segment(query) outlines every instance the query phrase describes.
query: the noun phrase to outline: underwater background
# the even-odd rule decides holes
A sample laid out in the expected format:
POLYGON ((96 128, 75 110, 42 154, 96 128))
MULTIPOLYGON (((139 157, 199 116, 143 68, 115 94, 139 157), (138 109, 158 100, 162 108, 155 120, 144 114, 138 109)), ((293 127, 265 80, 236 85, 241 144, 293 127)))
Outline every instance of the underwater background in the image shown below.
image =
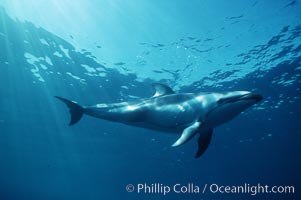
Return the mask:
POLYGON ((301 1, 292 0, 244 0, 216 0, 168 1, 151 0, 135 1, 83 0, 71 1, 47 0, 36 1, 0 0, 0 200, 13 199, 156 199, 300 199, 301 105, 301 1), (151 84, 155 82, 167 84, 177 92, 203 92, 241 90, 256 91, 264 96, 263 100, 231 121, 215 129, 211 143, 205 154, 199 159, 193 158, 197 147, 196 139, 178 148, 170 147, 179 135, 166 134, 97 119, 85 116, 75 126, 68 126, 69 113, 64 104, 52 97, 56 95, 77 101, 82 105, 127 101, 153 96, 151 84), (245 184, 294 185, 295 194, 213 194, 209 192, 202 194, 145 194, 129 193, 125 190, 126 184, 159 183, 168 185, 193 183, 198 184, 241 185, 245 184))

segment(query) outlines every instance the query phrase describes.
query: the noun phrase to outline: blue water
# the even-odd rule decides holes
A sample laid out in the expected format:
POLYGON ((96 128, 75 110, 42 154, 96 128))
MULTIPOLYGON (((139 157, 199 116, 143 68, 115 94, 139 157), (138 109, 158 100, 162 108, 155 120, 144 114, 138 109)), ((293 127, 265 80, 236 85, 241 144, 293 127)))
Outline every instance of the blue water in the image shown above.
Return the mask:
POLYGON ((297 0, 258 1, 254 0, 206 1, 111 1, 99 0, 57 1, 5 1, 0 1, 0 171, 0 200, 17 199, 167 199, 300 199, 301 105, 301 2, 297 0), (127 101, 153 96, 151 85, 154 81, 168 85, 178 92, 201 92, 243 90, 256 91, 264 96, 263 100, 228 123, 216 128, 209 148, 201 158, 195 159, 196 139, 178 148, 170 147, 179 136, 119 124, 85 116, 75 126, 68 126, 69 113, 65 106, 52 96, 56 95, 74 100, 83 105, 127 101), (258 184, 274 186, 294 186, 295 194, 220 194, 207 191, 203 194, 161 194, 129 193, 124 189, 128 183, 136 186, 141 183, 153 184, 158 183, 171 186, 177 183, 184 185, 192 183, 201 187, 206 184, 231 185, 258 184))

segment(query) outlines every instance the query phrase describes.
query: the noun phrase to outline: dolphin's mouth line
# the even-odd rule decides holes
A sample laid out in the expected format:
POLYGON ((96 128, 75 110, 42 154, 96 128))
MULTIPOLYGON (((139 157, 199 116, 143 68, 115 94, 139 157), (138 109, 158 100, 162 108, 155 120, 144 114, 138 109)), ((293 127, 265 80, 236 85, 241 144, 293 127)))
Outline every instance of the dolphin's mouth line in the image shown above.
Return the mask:
POLYGON ((241 101, 248 100, 254 100, 258 102, 262 100, 264 98, 261 95, 252 93, 248 93, 250 94, 246 94, 238 97, 237 96, 235 97, 227 98, 223 98, 218 101, 219 104, 230 103, 241 101))
POLYGON ((258 94, 249 93, 251 94, 247 94, 242 96, 237 100, 253 100, 260 101, 264 98, 260 95, 258 94))

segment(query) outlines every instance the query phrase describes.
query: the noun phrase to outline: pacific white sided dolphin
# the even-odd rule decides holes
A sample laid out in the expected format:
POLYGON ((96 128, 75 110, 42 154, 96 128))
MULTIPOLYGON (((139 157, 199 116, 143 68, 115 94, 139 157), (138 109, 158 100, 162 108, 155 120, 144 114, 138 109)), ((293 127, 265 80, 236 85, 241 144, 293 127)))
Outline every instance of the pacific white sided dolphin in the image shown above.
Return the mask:
POLYGON ((155 92, 154 97, 140 100, 135 102, 127 102, 107 104, 98 104, 94 106, 81 106, 74 102, 61 97, 55 96, 67 105, 70 111, 71 117, 70 125, 77 123, 84 114, 110 121, 123 123, 129 125, 166 132, 182 134, 176 142, 171 146, 179 146, 185 143, 197 134, 199 134, 198 143, 198 148, 195 157, 200 157, 205 151, 209 145, 214 128, 230 120, 252 105, 262 100, 261 95, 246 91, 238 91, 219 93, 175 93, 170 87, 157 83, 153 85, 155 92))

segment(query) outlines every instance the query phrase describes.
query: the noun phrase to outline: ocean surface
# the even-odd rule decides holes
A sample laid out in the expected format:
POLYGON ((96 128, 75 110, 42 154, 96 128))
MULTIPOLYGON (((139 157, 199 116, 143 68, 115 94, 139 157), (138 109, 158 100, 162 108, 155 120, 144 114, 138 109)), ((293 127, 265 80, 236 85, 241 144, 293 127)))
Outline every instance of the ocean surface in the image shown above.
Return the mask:
POLYGON ((231 0, 227 1, 217 0, 166 1, 152 0, 131 1, 89 0, 47 0, 36 1, 0 0, 0 200, 40 200, 83 199, 87 200, 152 199, 301 199, 301 5, 300 0, 231 0), (155 93, 151 85, 155 82, 167 84, 177 92, 219 92, 239 90, 255 91, 265 98, 229 122, 215 129, 210 146, 203 156, 198 159, 193 158, 197 147, 196 138, 181 147, 171 148, 179 136, 133 127, 85 116, 75 126, 68 126, 70 116, 66 107, 53 96, 61 96, 78 102, 83 105, 129 101, 150 97, 155 93), (255 186, 259 184, 271 186, 294 186, 294 192, 261 193, 255 194, 251 191, 242 193, 210 191, 210 186, 255 186), (155 191, 153 186, 168 186, 172 189, 176 183, 189 188, 192 184, 200 188, 199 192, 170 192, 164 195, 160 189, 155 191), (153 189, 138 191, 138 184, 144 184, 153 189), (127 192, 128 184, 132 184, 134 192, 127 192))

